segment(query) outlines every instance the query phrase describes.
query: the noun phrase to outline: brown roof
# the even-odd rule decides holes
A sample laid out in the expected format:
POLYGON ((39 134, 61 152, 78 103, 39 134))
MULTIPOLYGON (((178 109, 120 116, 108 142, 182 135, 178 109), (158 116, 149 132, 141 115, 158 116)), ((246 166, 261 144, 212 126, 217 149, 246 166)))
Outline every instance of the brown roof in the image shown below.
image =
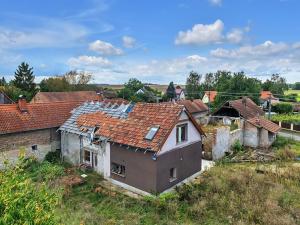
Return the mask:
POLYGON ((212 102, 214 102, 215 98, 217 95, 217 91, 205 91, 205 94, 209 97, 209 101, 212 102))
POLYGON ((271 121, 266 119, 263 117, 254 117, 248 120, 247 121, 253 125, 259 128, 263 128, 273 133, 276 133, 281 129, 280 126, 279 126, 271 121))
POLYGON ((208 107, 199 99, 194 99, 196 100, 182 100, 177 102, 177 103, 185 106, 185 107, 189 112, 189 113, 193 114, 194 113, 198 113, 208 111, 208 107))
MULTIPOLYGON (((128 118, 124 119, 119 119, 113 118, 102 112, 100 112, 89 114, 84 114, 78 118, 77 123, 80 126, 95 126, 100 123, 99 129, 95 134, 109 138, 114 142, 138 148, 147 149, 158 152, 161 148, 175 125, 184 109, 183 105, 168 103, 137 103, 134 107, 132 112, 129 113, 128 118), (152 126, 159 126, 159 129, 154 137, 151 141, 144 139, 149 130, 152 126)), ((193 118, 190 113, 187 113, 192 122, 201 134, 204 134, 200 127, 193 118)))
POLYGON ((268 100, 270 96, 272 98, 270 99, 275 99, 275 98, 272 93, 271 91, 261 91, 260 94, 260 99, 264 100, 268 100))
POLYGON ((31 103, 42 103, 53 102, 72 101, 82 101, 80 102, 87 101, 98 101, 99 99, 99 97, 95 91, 75 91, 73 92, 38 92, 35 96, 31 101, 31 103))
POLYGON ((75 102, 58 102, 56 103, 29 103, 25 106, 24 104, 20 105, 23 111, 22 113, 18 104, 4 104, 0 105, 0 134, 20 132, 41 129, 58 127, 63 124, 63 122, 71 116, 70 111, 81 103, 75 102))
POLYGON ((258 106, 249 98, 245 98, 245 101, 242 99, 235 100, 231 101, 229 101, 229 105, 240 113, 241 116, 245 118, 250 118, 255 117, 259 115, 262 116, 264 115, 264 111, 258 106))

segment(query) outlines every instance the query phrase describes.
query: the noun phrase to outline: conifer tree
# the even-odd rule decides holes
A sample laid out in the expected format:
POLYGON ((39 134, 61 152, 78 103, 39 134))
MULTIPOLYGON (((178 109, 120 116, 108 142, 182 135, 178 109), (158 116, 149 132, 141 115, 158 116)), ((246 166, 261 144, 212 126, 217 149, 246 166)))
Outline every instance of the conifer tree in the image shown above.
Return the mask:
POLYGON ((4 77, 4 75, 0 80, 0 86, 5 86, 7 83, 4 77))
POLYGON ((34 82, 35 77, 33 74, 33 68, 28 66, 30 64, 23 62, 18 66, 18 68, 15 73, 15 78, 12 82, 14 86, 21 89, 21 90, 31 94, 32 95, 34 95, 36 91, 36 85, 34 82))
POLYGON ((169 100, 170 98, 171 100, 175 98, 176 96, 175 87, 173 82, 170 82, 168 87, 166 91, 166 94, 169 100))

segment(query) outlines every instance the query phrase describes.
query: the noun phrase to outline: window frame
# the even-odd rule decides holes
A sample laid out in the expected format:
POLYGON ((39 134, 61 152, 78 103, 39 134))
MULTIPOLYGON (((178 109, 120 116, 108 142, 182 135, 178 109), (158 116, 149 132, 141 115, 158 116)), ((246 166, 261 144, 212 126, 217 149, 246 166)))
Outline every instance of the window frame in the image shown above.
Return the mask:
POLYGON ((126 169, 125 165, 119 164, 120 163, 111 162, 111 173, 121 177, 125 177, 126 175, 126 169), (121 171, 119 172, 115 171, 114 168, 115 166, 119 168, 116 169, 121 171))
POLYGON ((177 168, 175 167, 173 167, 169 169, 169 182, 173 182, 173 181, 177 180, 177 168))
POLYGON ((180 144, 184 143, 188 141, 188 123, 182 123, 184 124, 180 124, 176 126, 176 144, 180 144), (180 140, 178 139, 182 139, 182 130, 181 133, 181 137, 179 137, 179 129, 183 130, 182 129, 184 126, 185 128, 185 139, 183 140, 178 141, 180 140))
POLYGON ((92 152, 88 150, 86 150, 85 148, 83 157, 84 163, 88 163, 90 166, 92 163, 92 157, 91 159, 92 155, 92 152), (89 154, 89 160, 86 160, 86 152, 90 153, 89 154))
POLYGON ((33 151, 37 151, 38 150, 38 146, 39 145, 35 144, 31 146, 31 150, 33 151))

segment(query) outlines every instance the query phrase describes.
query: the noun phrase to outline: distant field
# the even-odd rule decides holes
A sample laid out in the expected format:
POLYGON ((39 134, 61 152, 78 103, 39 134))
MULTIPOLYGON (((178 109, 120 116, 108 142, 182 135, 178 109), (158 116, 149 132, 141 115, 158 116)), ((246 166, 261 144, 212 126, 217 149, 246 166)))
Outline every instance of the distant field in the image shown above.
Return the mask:
MULTIPOLYGON (((148 86, 150 86, 150 87, 159 91, 165 93, 166 90, 168 86, 168 84, 153 84, 148 86)), ((119 90, 123 88, 125 86, 123 85, 110 85, 106 84, 108 85, 102 85, 103 87, 110 88, 114 90, 119 90)), ((183 88, 186 86, 184 85, 179 85, 183 88)))
POLYGON ((295 90, 289 89, 289 90, 284 92, 285 95, 292 94, 297 94, 298 95, 297 100, 298 101, 300 101, 300 90, 295 90))

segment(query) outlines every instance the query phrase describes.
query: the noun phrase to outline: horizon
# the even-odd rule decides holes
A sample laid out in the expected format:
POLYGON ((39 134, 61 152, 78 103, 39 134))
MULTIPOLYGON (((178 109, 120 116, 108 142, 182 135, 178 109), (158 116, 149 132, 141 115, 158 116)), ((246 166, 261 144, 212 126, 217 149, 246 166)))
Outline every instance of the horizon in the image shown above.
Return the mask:
POLYGON ((219 69, 234 72, 244 71, 246 75, 264 81, 276 72, 287 79, 287 83, 293 83, 299 81, 300 73, 300 37, 300 27, 298 27, 300 2, 295 0, 285 0, 261 1, 257 0, 233 1, 225 0, 179 1, 128 1, 114 0, 110 1, 98 0, 90 0, 82 2, 74 2, 70 0, 54 1, 43 1, 33 0, 28 4, 13 0, 3 2, 0 11, 0 76, 4 76, 7 80, 11 80, 18 65, 23 61, 27 62, 33 68, 37 84, 43 79, 58 74, 62 75, 70 70, 79 70, 91 72, 94 78, 93 83, 98 84, 122 84, 130 78, 134 77, 145 83, 167 85, 171 80, 178 84, 184 84, 190 71, 193 70, 203 75, 210 72, 216 73, 219 69))

